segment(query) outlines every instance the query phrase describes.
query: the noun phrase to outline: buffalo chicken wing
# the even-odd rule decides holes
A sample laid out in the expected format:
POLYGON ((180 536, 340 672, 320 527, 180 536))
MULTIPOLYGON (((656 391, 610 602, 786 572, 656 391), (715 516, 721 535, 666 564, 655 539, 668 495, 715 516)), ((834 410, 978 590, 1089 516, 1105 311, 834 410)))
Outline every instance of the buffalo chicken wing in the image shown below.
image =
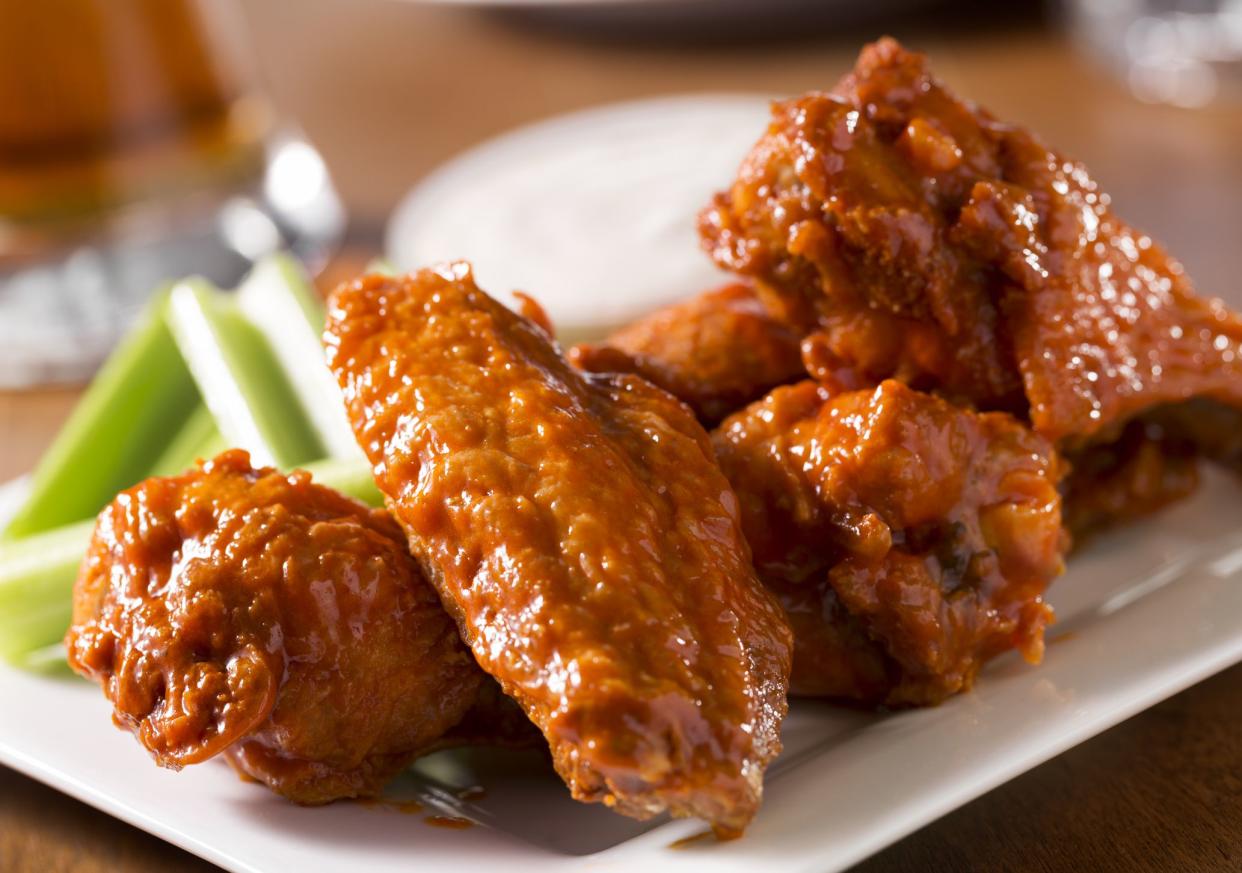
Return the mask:
POLYGON ((406 548, 400 530, 390 517, 310 481, 309 475, 251 468, 246 453, 233 450, 181 476, 148 480, 119 495, 101 514, 75 590, 73 623, 66 641, 71 666, 101 684, 113 705, 116 724, 132 731, 160 764, 177 769, 223 753, 236 768, 294 801, 311 804, 374 794, 415 756, 434 747, 476 705, 486 680, 406 548))
POLYGON ((713 436, 720 463, 735 488, 758 572, 787 608, 796 638, 792 691, 890 704, 929 704, 970 687, 981 664, 998 653, 1016 648, 1030 661, 1040 660, 1044 628, 1053 615, 1041 595, 1061 570, 1064 547, 1058 490, 1059 463, 1050 443, 1005 413, 975 413, 889 380, 874 389, 838 394, 809 381, 781 389, 725 421, 713 436))
POLYGON ((555 766, 575 796, 641 818, 663 811, 706 818, 724 835, 740 833, 759 805, 763 770, 778 751, 791 653, 790 631, 779 607, 755 578, 730 487, 713 459, 709 438, 682 403, 639 377, 584 374, 570 367, 542 328, 502 307, 477 288, 466 264, 453 264, 401 278, 367 277, 337 289, 330 302, 326 342, 358 440, 373 464, 376 480, 429 578, 458 622, 478 661, 523 708, 549 740, 555 766))

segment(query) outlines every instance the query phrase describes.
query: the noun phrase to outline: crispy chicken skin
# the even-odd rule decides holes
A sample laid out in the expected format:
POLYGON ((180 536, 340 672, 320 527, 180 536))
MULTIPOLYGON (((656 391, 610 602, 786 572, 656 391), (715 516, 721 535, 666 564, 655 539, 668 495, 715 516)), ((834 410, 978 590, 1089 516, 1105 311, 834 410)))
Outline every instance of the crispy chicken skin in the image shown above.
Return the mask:
POLYGON ((635 372, 688 404, 706 427, 714 425, 725 416, 762 397, 768 390, 804 376, 800 350, 801 334, 769 312, 750 283, 736 282, 657 311, 611 335, 603 344, 582 344, 569 349, 568 358, 574 365, 592 372, 635 372))
POLYGON ((1006 413, 976 413, 890 380, 875 388, 836 395, 811 380, 780 389, 726 420, 712 436, 720 462, 738 494, 744 527, 759 574, 785 605, 796 634, 792 692, 890 704, 931 704, 970 687, 981 665, 996 654, 1016 648, 1032 663, 1043 655, 1043 629, 1053 616, 1041 594, 1062 569, 1066 541, 1061 526, 1058 459, 1049 442, 1006 413))
POLYGON ((419 560, 482 665, 541 729, 549 742, 557 770, 580 801, 599 801, 640 819, 663 811, 708 819, 723 836, 739 834, 759 805, 764 768, 778 751, 793 641, 784 615, 756 578, 739 524, 735 497, 713 458, 709 438, 682 403, 637 376, 583 374, 569 366, 541 327, 507 310, 476 287, 467 265, 458 262, 397 279, 373 275, 342 286, 331 296, 325 340, 356 434, 373 465, 376 479, 419 560))
POLYGON ((996 120, 986 111, 960 100, 930 74, 925 58, 885 39, 864 48, 855 69, 830 93, 813 93, 775 105, 771 126, 746 159, 731 190, 718 196, 699 221, 704 244, 721 266, 758 280, 762 290, 807 332, 816 331, 807 358, 816 377, 839 388, 862 387, 889 376, 989 409, 1009 410, 1028 419, 1037 431, 1064 448, 1115 437, 1119 424, 1147 410, 1197 396, 1242 406, 1242 319, 1218 301, 1198 298, 1179 263, 1112 212, 1110 202, 1082 165, 1062 157, 1022 128, 996 120))
POLYGON ((72 667, 100 684, 113 704, 115 723, 132 731, 161 765, 177 769, 223 753, 235 767, 293 801, 309 804, 374 794, 415 756, 437 743, 475 704, 485 679, 407 549, 401 531, 389 516, 311 482, 309 475, 251 468, 247 453, 233 449, 181 476, 148 480, 120 494, 101 514, 75 589, 73 623, 65 641, 72 667))

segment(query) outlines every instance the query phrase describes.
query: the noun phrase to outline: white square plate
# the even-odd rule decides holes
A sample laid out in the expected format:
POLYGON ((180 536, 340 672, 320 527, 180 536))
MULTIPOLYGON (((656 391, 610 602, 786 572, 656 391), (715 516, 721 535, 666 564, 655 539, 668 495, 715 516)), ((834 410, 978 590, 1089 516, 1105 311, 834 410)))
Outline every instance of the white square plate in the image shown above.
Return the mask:
POLYGON ((175 773, 155 768, 136 742, 110 725, 108 705, 97 689, 81 681, 49 679, 0 668, 0 761, 232 871, 456 872, 503 864, 507 873, 566 870, 619 871, 838 871, 1010 778, 1242 658, 1242 491, 1224 475, 1210 475, 1197 497, 1137 526, 1098 540, 1072 559, 1070 572, 1052 588, 1058 616, 1043 665, 1034 668, 1009 655, 987 668, 976 690, 933 709, 874 715, 796 700, 784 731, 786 751, 770 772, 764 807, 745 838, 727 844, 692 838, 705 830, 697 822, 632 823, 601 808, 575 805, 539 758, 498 752, 444 753, 427 759, 393 786, 393 798, 421 800, 420 815, 402 814, 400 806, 345 803, 311 810, 287 804, 257 786, 240 782, 225 765, 210 764, 175 773), (423 817, 437 811, 471 818, 478 825, 462 831, 433 827, 423 817), (477 784, 486 789, 482 798, 460 800, 461 789, 477 784))

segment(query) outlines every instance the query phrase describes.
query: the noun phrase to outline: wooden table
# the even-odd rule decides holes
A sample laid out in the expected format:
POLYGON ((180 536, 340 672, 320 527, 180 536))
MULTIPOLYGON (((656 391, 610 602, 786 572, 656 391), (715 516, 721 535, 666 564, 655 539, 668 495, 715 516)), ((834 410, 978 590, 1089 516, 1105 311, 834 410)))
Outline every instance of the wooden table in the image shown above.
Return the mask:
MULTIPOLYGON (((246 6, 263 72, 279 105, 299 121, 326 156, 352 212, 354 239, 378 247, 384 217, 401 194, 437 163, 480 139, 544 115, 607 101, 682 91, 744 91, 785 94, 828 85, 848 66, 862 36, 803 34, 798 40, 703 44, 622 40, 610 32, 568 33, 561 27, 490 14, 368 0, 252 0, 246 6)), ((1050 871, 1242 870, 1242 671, 1241 667, 1222 673, 947 816, 860 866, 866 872, 979 870, 1050 871)), ((930 29, 925 18, 916 32, 891 28, 932 53, 942 76, 1004 117, 1023 121, 1092 167, 1124 215, 1178 252, 1203 288, 1242 303, 1236 281, 1242 261, 1238 238, 1242 218, 1242 112, 1228 106, 1193 112, 1138 104, 1050 28, 985 29, 954 25, 930 29)), ((207 870, 213 867, 0 767, 0 872, 207 870)), ((58 390, 0 395, 0 481, 29 468, 69 410, 77 392, 58 390)))

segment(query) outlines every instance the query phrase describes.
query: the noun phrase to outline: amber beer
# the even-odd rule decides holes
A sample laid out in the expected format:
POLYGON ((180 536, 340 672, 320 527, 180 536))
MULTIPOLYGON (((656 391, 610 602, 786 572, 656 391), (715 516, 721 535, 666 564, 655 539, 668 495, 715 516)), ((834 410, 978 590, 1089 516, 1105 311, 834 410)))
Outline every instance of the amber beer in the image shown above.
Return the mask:
POLYGON ((166 197, 257 172, 262 162, 260 144, 269 122, 264 105, 253 95, 240 44, 242 34, 235 6, 223 0, 0 0, 0 262, 22 256, 31 229, 96 222, 102 215, 155 196, 166 197))

